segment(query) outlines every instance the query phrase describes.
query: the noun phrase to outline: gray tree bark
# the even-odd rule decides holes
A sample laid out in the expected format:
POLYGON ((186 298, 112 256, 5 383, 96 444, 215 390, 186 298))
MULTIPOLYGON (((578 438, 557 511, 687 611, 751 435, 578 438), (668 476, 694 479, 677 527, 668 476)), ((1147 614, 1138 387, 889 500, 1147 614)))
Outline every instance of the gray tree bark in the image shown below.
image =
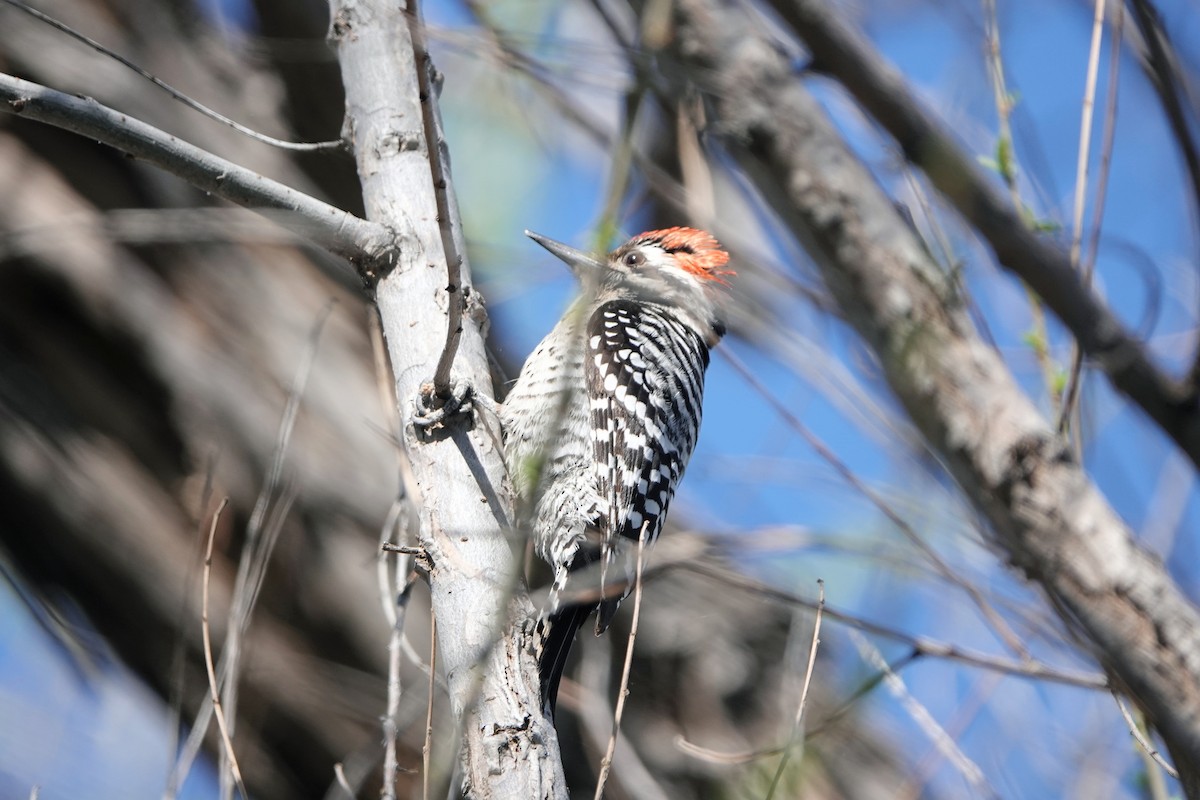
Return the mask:
POLYGON ((469 796, 480 798, 565 798, 555 727, 540 706, 537 664, 532 650, 534 609, 522 586, 511 528, 513 501, 504 463, 499 420, 491 413, 492 395, 480 314, 464 314, 452 383, 469 385, 474 395, 474 414, 455 416, 425 433, 412 422, 418 404, 440 403, 429 385, 445 344, 450 304, 474 302, 466 263, 460 266, 460 285, 449 285, 443 232, 458 222, 440 218, 430 160, 437 143, 428 141, 426 120, 436 99, 420 96, 420 83, 408 18, 393 2, 347 0, 332 3, 332 37, 338 48, 347 99, 347 122, 362 184, 367 217, 401 232, 397 258, 378 279, 374 293, 391 359, 404 442, 420 494, 421 542, 429 563, 429 579, 443 665, 454 710, 464 732, 465 785, 469 796))

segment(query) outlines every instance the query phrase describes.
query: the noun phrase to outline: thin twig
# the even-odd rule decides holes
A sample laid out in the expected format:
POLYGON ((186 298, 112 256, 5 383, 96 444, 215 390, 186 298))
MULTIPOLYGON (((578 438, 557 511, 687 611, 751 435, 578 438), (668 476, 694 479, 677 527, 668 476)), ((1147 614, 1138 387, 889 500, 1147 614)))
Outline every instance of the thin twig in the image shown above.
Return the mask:
MULTIPOLYGON (((687 740, 682 736, 676 736, 674 742, 679 749, 686 754, 711 763, 728 764, 733 765, 750 763, 761 759, 782 756, 791 744, 790 739, 779 746, 758 750, 735 752, 726 752, 700 746, 687 740)), ((885 674, 882 670, 873 673, 864 679, 859 687, 843 703, 812 729, 806 729, 806 738, 814 738, 830 728, 860 700, 879 685, 885 674)), ((888 669, 897 673, 917 660, 917 653, 911 652, 888 665, 888 669)))
POLYGON ((296 495, 295 487, 290 481, 282 486, 284 463, 323 330, 336 304, 331 299, 322 309, 310 330, 296 374, 290 387, 266 478, 246 527, 245 543, 235 579, 230 610, 230 622, 221 659, 221 687, 224 706, 230 716, 229 727, 233 728, 236 718, 244 637, 263 585, 270 559, 296 495))
POLYGON ((1017 162, 1010 120, 1013 103, 1012 97, 1007 88, 1003 64, 1002 53, 995 0, 983 0, 986 60, 999 124, 996 167, 1008 190, 1014 207, 1021 207, 1021 200, 1017 186, 1017 162))
MULTIPOLYGON (((415 574, 410 572, 411 556, 397 558, 392 566, 392 560, 381 556, 378 560, 378 587, 386 618, 391 626, 388 648, 387 706, 382 722, 384 743, 383 785, 380 796, 386 800, 395 800, 396 794, 395 783, 399 768, 397 752, 397 720, 402 692, 401 663, 407 609, 415 574)), ((405 509, 405 498, 402 494, 392 505, 380 534, 382 544, 387 544, 405 509)))
POLYGON ((820 637, 821 620, 825 602, 824 583, 823 579, 818 579, 819 592, 813 632, 806 669, 801 691, 801 695, 790 735, 766 796, 766 800, 773 799, 784 773, 794 747, 801 738, 803 716, 813 673, 820 637))
POLYGON ((435 677, 436 671, 437 640, 436 617, 431 606, 430 615, 430 631, 431 641, 430 645, 428 689, 426 716, 426 728, 424 741, 422 749, 423 769, 423 800, 430 800, 430 790, 432 755, 434 692, 436 687, 435 677))
MULTIPOLYGON (((1116 3, 1114 12, 1115 16, 1111 38, 1105 114, 1101 148, 1101 161, 1094 200, 1089 245, 1082 262, 1082 272, 1085 285, 1091 286, 1098 252, 1109 179, 1116 125, 1121 47, 1124 24, 1124 3, 1116 3)), ((1079 456, 1078 422, 1072 422, 1076 415, 1082 380, 1083 352, 1076 341, 1073 345, 1072 362, 1067 381, 1063 406, 1057 424, 1057 429, 1061 434, 1070 430, 1075 433, 1077 460, 1079 456)), ((1097 0, 1098 6, 1103 6, 1103 0, 1097 0)))
POLYGON ((283 414, 281 418, 265 483, 257 498, 247 525, 247 547, 257 545, 270 504, 282 478, 284 462, 309 376, 314 363, 321 334, 337 302, 331 298, 322 308, 309 332, 301 360, 288 393, 283 414))
MULTIPOLYGON (((1163 25, 1160 14, 1151 0, 1130 0, 1136 24, 1145 44, 1144 66, 1159 97, 1172 133, 1189 173, 1193 202, 1200 205, 1200 152, 1190 130, 1188 104, 1184 102, 1187 92, 1182 80, 1178 56, 1163 25)), ((1193 399, 1200 391, 1200 350, 1197 350, 1187 381, 1187 387, 1193 399)))
POLYGON ((463 309, 466 299, 466 288, 462 283, 462 268, 466 253, 460 236, 455 236, 455 227, 461 223, 450 183, 448 156, 437 99, 436 70, 425 43, 425 33, 423 17, 417 0, 410 0, 406 12, 412 43, 421 100, 421 109, 441 235, 447 268, 447 332, 446 341, 434 372, 433 389, 436 396, 446 398, 452 395, 451 371, 461 337, 463 309))
POLYGON ((635 150, 634 139, 644 100, 651 83, 648 69, 657 37, 650 31, 656 15, 651 7, 658 3, 648 3, 642 10, 638 34, 644 49, 641 53, 631 47, 628 52, 628 60, 634 71, 634 79, 626 91, 623 100, 621 131, 614 137, 612 154, 610 159, 608 183, 604 205, 596 224, 594 244, 596 249, 603 252, 608 250, 617 231, 621 208, 630 183, 635 150))
MULTIPOLYGON (((176 626, 177 632, 173 648, 171 674, 171 695, 169 706, 171 738, 167 751, 177 755, 171 764, 161 800, 175 800, 197 751, 189 754, 187 745, 180 747, 179 734, 183 727, 183 702, 187 671, 187 649, 186 632, 190 626, 184 622, 190 619, 194 611, 191 607, 191 600, 194 595, 195 581, 201 573, 203 544, 206 534, 202 517, 197 522, 195 560, 189 563, 186 586, 181 596, 176 626)), ((208 508, 212 498, 215 467, 215 457, 211 452, 206 460, 204 485, 200 495, 199 509, 208 508)))
POLYGON ((356 797, 356 792, 350 784, 345 773, 343 764, 340 762, 336 762, 333 768, 337 785, 345 791, 348 797, 352 800, 356 797))
POLYGON ((1092 34, 1090 43, 1081 113, 1072 222, 1072 236, 1069 254, 1072 263, 1076 268, 1080 266, 1085 205, 1087 190, 1091 139, 1099 59, 1104 27, 1104 16, 1106 5, 1105 0, 1095 0, 1092 34))
MULTIPOLYGON (((1024 205, 1019 192, 1017 178, 1019 171, 1015 143, 1011 127, 1011 117, 1013 98, 1007 87, 1004 68, 995 0, 983 0, 986 57, 998 118, 999 130, 995 161, 997 170, 1006 185, 1014 209, 1023 209, 1024 205)), ((1029 305, 1033 332, 1032 349, 1043 376, 1043 381, 1053 404, 1057 405, 1060 399, 1055 389, 1055 366, 1049 352, 1049 342, 1044 310, 1038 295, 1025 284, 1026 299, 1029 305)))
POLYGON ((1154 87, 1158 94, 1173 135, 1182 155, 1190 177, 1193 202, 1200 205, 1200 152, 1190 131, 1188 120, 1190 113, 1183 99, 1186 95, 1186 90, 1182 83, 1178 56, 1162 23, 1160 14, 1152 0, 1130 0, 1136 22, 1145 43, 1146 55, 1144 62, 1154 87))
POLYGON ((287 150, 306 152, 344 149, 346 143, 341 140, 335 140, 312 143, 294 142, 278 139, 254 130, 235 121, 204 105, 174 88, 123 56, 61 22, 17 0, 0 0, 67 35, 126 67, 164 91, 180 102, 192 109, 233 129, 239 133, 261 142, 287 150))
POLYGON ((982 771, 958 746, 929 712, 908 690, 902 679, 894 672, 880 653, 866 638, 852 629, 850 634, 865 660, 873 667, 883 672, 883 682, 917 725, 930 739, 959 773, 979 794, 991 798, 998 798, 997 794, 988 783, 982 771))
POLYGON ((646 533, 649 520, 643 522, 639 535, 633 595, 634 599, 631 625, 614 713, 612 730, 604 757, 601 762, 601 767, 593 800, 602 800, 605 786, 610 772, 618 738, 626 700, 628 695, 628 686, 636 638, 639 624, 642 592, 642 579, 646 533))
MULTIPOLYGON (((396 597, 393 592, 394 582, 391 575, 391 560, 382 557, 376 559, 376 571, 377 587, 384 615, 390 627, 394 627, 397 621, 396 606, 396 597)), ((401 495, 393 501, 380 532, 380 549, 384 552, 391 552, 390 547, 395 546, 390 540, 404 510, 405 498, 401 495)), ((400 570, 400 563, 395 569, 400 570)), ((407 571, 407 563, 404 570, 407 571)))
POLYGON ((1164 759, 1160 752, 1146 739, 1120 695, 1114 690, 1112 695, 1128 727, 1130 733, 1142 750, 1146 753, 1174 779, 1179 780, 1179 772, 1164 759))
MULTIPOLYGON (((941 658, 1005 674, 1097 690, 1109 690, 1109 681, 1102 674, 1059 670, 1033 660, 1016 661, 971 650, 925 637, 908 634, 826 606, 824 616, 871 634, 899 642, 911 647, 915 656, 941 658)), ((815 609, 816 605, 813 601, 762 583, 743 575, 705 563, 701 560, 693 559, 674 563, 673 568, 684 569, 734 587, 783 603, 815 609)))
POLYGON ((64 129, 115 148, 177 176, 193 186, 244 207, 289 212, 271 217, 278 223, 360 266, 368 269, 398 244, 402 235, 373 222, 369 222, 188 143, 153 126, 105 106, 92 99, 77 97, 22 79, 0 74, 0 112, 9 113, 64 129))
MULTIPOLYGON (((945 728, 952 739, 958 740, 976 719, 992 697, 996 689, 1004 677, 998 674, 992 673, 978 677, 966 699, 958 703, 953 716, 946 723, 945 728)), ((926 787, 934 778, 944 759, 944 754, 937 748, 933 746, 907 775, 901 787, 894 792, 894 800, 916 800, 928 794, 926 787)))
MULTIPOLYGON (((585 637, 588 641, 581 643, 586 651, 580 662, 578 680, 564 677, 558 695, 558 708, 570 711, 576 716, 584 736, 587 754, 596 754, 602 752, 611 733, 613 708, 607 697, 611 669, 610 658, 611 637, 585 637)), ((621 730, 613 759, 613 769, 620 777, 620 785, 625 796, 639 800, 669 800, 669 795, 647 766, 625 732, 621 730)))
POLYGON ((400 545, 389 542, 385 542, 381 544, 380 549, 385 552, 391 552, 399 554, 414 556, 425 555, 425 550, 422 546, 406 545, 400 545))
MULTIPOLYGON (((1072 234, 1069 255, 1073 267, 1080 268, 1085 206, 1086 201, 1095 97, 1100 50, 1104 26, 1105 0, 1095 0, 1092 33, 1088 57, 1084 93, 1081 110, 1079 139, 1072 220, 1072 234)), ((1078 425, 1070 426, 1070 421, 1077 408, 1075 400, 1078 396, 1077 379, 1079 373, 1075 365, 1082 363, 1078 344, 1074 344, 1067 386, 1059 412, 1058 430, 1064 432, 1070 427, 1072 446, 1077 459, 1082 461, 1082 441, 1078 425)), ((1086 280, 1090 284, 1090 276, 1086 280)))
POLYGON ((1107 197, 1107 187, 1110 176, 1117 117, 1120 69, 1125 17, 1124 3, 1117 3, 1114 7, 1114 18, 1110 44, 1108 71, 1108 81, 1105 104, 1104 126, 1101 147, 1101 161, 1093 204, 1091 235, 1088 248, 1083 260, 1083 273, 1086 286, 1091 284, 1098 253, 1103 218, 1107 197))
MULTIPOLYGON (((220 691, 214 664, 209 621, 209 591, 211 572, 212 556, 216 530, 221 514, 229 502, 227 496, 221 502, 214 513, 207 540, 202 579, 202 607, 201 612, 203 647, 211 700, 220 733, 225 754, 228 758, 230 769, 242 797, 248 798, 229 732, 220 699, 220 691)), ((234 627, 231 620, 230 628, 234 627)))
MULTIPOLYGON (((486 12, 486 4, 473 0, 467 4, 480 27, 490 38, 492 45, 497 52, 495 57, 502 67, 513 72, 523 74, 531 80, 535 90, 567 119, 601 148, 615 148, 617 134, 610 132, 605 125, 589 113, 592 109, 581 103, 547 76, 551 71, 535 58, 519 49, 511 36, 497 26, 486 12)), ((634 163, 653 189, 682 213, 687 214, 689 205, 687 190, 683 185, 639 148, 633 150, 634 163)), ((630 52, 630 58, 641 57, 635 52, 630 52)))

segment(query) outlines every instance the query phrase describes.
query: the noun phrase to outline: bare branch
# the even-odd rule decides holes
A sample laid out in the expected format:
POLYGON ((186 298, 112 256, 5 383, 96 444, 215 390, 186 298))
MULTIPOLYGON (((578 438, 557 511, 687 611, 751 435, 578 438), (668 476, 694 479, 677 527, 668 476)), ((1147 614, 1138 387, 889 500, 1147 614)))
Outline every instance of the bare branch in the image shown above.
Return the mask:
POLYGON ((803 40, 823 70, 834 76, 894 138, 910 161, 918 166, 992 247, 1000 264, 1029 285, 1074 335, 1083 351, 1103 369, 1115 387, 1136 403, 1200 466, 1200 419, 1189 390, 1154 364, 1142 346, 1073 268, 1068 254, 1033 230, 977 164, 959 148, 933 116, 916 102, 901 74, 881 60, 862 35, 837 16, 831 6, 818 0, 772 0, 772 4, 803 40))
POLYGON ((429 678, 427 688, 428 695, 425 719, 426 725, 424 740, 422 748, 422 800, 429 800, 432 771, 432 748, 434 729, 433 719, 434 701, 436 685, 435 681, 437 648, 437 619, 431 608, 430 627, 429 678))
MULTIPOLYGON (((892 390, 973 503, 988 518, 1011 563, 1044 588, 1061 619, 1084 636, 1097 660, 1126 686, 1161 733, 1177 765, 1194 765, 1184 777, 1184 789, 1200 797, 1200 615, 1155 556, 1141 548, 1047 422, 1020 390, 999 355, 978 337, 942 274, 866 168, 854 157, 819 105, 795 76, 787 58, 752 32, 743 17, 712 0, 681 0, 677 15, 677 51, 694 75, 703 75, 723 142, 817 263, 849 321, 877 355, 892 390)), ((1166 403, 1165 380, 1083 283, 1064 256, 1016 223, 1003 233, 1018 249, 1001 249, 1001 258, 1021 252, 1031 257, 1022 266, 1041 265, 1027 279, 1038 288, 1075 331, 1085 350, 1124 354, 1105 365, 1119 385, 1138 374, 1147 382, 1129 391, 1157 411, 1172 410, 1162 421, 1193 457, 1200 455, 1191 414, 1166 403)), ((951 169, 934 181, 956 186, 947 194, 962 194, 976 168, 929 125, 922 132, 935 140, 915 139, 916 107, 896 104, 906 88, 897 83, 887 98, 873 98, 901 116, 910 135, 900 138, 910 155, 932 146, 939 155, 928 168, 951 169)), ((1012 215, 987 184, 979 183, 977 199, 999 215, 1012 215)), ((966 205, 963 209, 986 235, 999 233, 996 220, 966 205)), ((839 25, 831 36, 865 54, 865 45, 839 25)), ((788 5, 806 19, 821 15, 809 3, 788 5)), ((829 57, 847 62, 838 48, 829 57)))
MULTIPOLYGON (((902 643, 913 649, 914 656, 940 658, 1003 674, 1097 690, 1108 689, 1111 683, 1103 676, 1095 673, 1073 672, 1057 668, 1029 659, 1019 661, 987 654, 923 637, 912 635, 821 604, 823 616, 871 634, 902 643)), ((671 563, 672 568, 684 569, 713 579, 725 585, 741 589, 775 601, 816 610, 818 606, 817 602, 759 582, 731 570, 725 569, 693 559, 671 563)))
POLYGON ((283 149, 301 152, 336 150, 342 149, 345 143, 341 140, 310 143, 285 141, 256 131, 206 106, 171 86, 125 57, 63 23, 17 0, 0 0, 67 35, 126 67, 164 91, 176 100, 201 114, 219 122, 252 139, 283 149))
POLYGON ((271 218, 370 273, 380 270, 378 265, 390 252, 399 238, 380 225, 362 219, 210 153, 161 130, 105 106, 90 98, 75 97, 22 79, 0 74, 0 112, 9 113, 62 128, 108 145, 171 173, 200 189, 248 208, 290 212, 271 218))

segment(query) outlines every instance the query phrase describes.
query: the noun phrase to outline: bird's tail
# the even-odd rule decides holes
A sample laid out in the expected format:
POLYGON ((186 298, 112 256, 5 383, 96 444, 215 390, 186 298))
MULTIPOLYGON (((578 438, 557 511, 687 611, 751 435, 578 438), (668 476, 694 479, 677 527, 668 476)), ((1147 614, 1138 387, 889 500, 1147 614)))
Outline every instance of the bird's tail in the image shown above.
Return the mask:
MULTIPOLYGON (((575 555, 567 569, 557 576, 548 606, 555 609, 543 622, 542 648, 539 655, 539 668, 543 708, 548 708, 552 716, 555 709, 558 690, 570 651, 577 634, 593 611, 597 612, 595 635, 600 636, 607 630, 624 596, 619 596, 597 602, 568 604, 558 607, 560 593, 566 589, 568 577, 587 568, 606 556, 600 550, 580 549, 575 555)), ((601 585, 608 570, 601 570, 601 585)))
POLYGON ((551 614, 545 622, 546 629, 539 658, 539 669, 542 705, 553 715, 556 707, 556 700, 561 679, 571 647, 577 634, 595 608, 595 604, 573 604, 564 607, 551 614))

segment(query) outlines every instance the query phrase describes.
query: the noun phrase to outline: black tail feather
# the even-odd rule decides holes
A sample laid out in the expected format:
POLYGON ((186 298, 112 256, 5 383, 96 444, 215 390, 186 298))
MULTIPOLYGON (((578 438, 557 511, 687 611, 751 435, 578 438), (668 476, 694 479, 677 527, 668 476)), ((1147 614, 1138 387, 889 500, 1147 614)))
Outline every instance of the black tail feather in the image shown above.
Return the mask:
POLYGON ((554 613, 547 621, 548 629, 542 648, 539 666, 541 693, 543 708, 548 707, 553 717, 560 681, 573 643, 576 635, 596 606, 592 604, 577 604, 567 606, 554 613))

